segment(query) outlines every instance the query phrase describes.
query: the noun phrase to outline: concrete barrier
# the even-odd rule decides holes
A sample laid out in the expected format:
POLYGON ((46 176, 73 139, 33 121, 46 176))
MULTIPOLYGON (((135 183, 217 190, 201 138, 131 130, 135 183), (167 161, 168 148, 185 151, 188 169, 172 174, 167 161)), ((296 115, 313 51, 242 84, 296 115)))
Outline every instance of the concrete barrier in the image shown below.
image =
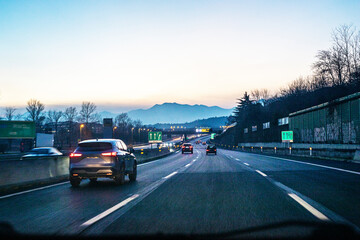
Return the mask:
POLYGON ((360 162, 360 145, 350 144, 323 144, 289 143, 240 143, 236 146, 233 146, 225 144, 216 144, 221 147, 234 150, 245 151, 249 152, 270 154, 283 155, 289 155, 311 157, 321 158, 335 160, 345 161, 360 162))
MULTIPOLYGON (((64 181, 68 179, 69 169, 69 156, 62 156, 55 159, 52 157, 45 157, 22 160, 12 159, 0 161, 0 194, 4 194, 35 187, 36 186, 46 185, 52 183, 64 181)), ((157 148, 151 149, 138 150, 134 153, 137 159, 138 163, 146 162, 165 157, 173 153, 177 149, 162 148, 160 149, 157 148)))

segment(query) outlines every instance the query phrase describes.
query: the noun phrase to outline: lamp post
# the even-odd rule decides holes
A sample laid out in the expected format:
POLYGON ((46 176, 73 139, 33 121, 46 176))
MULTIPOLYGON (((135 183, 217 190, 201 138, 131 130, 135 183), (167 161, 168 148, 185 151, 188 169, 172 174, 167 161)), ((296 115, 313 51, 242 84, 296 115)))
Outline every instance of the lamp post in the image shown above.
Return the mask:
POLYGON ((82 135, 83 130, 82 130, 85 126, 86 125, 82 124, 80 126, 80 142, 82 139, 82 137, 83 133, 82 135))
POLYGON ((134 126, 131 130, 131 140, 132 146, 134 144, 133 139, 133 134, 134 126))
POLYGON ((117 126, 113 127, 113 130, 112 137, 115 138, 115 132, 117 128, 117 126))

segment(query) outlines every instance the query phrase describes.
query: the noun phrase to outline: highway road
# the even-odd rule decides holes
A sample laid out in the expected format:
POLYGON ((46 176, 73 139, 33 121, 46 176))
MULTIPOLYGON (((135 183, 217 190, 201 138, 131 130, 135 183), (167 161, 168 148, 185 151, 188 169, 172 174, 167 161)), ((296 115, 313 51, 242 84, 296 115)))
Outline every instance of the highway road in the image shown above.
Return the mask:
MULTIPOLYGON (((151 234, 160 232, 165 233, 215 233, 231 231, 287 221, 298 220, 302 221, 347 223, 355 228, 360 227, 360 168, 358 164, 305 159, 287 159, 219 149, 217 155, 205 156, 205 146, 195 145, 194 154, 183 154, 179 152, 165 158, 139 165, 138 170, 138 180, 134 183, 127 182, 122 186, 116 186, 113 181, 105 179, 92 184, 88 181, 83 181, 79 188, 72 188, 68 182, 53 185, 27 192, 0 197, 0 221, 10 222, 16 230, 23 233, 62 234, 151 234)), ((311 232, 313 228, 296 226, 258 232, 250 236, 302 236, 311 232)))

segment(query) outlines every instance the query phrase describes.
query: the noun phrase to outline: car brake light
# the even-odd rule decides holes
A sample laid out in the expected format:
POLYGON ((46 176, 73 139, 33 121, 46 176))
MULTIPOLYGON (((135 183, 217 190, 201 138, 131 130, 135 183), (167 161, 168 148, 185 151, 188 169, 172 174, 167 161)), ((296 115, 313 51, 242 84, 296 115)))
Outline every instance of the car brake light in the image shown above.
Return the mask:
POLYGON ((209 149, 205 150, 208 151, 209 151, 209 149))
POLYGON ((106 152, 101 154, 103 156, 116 156, 117 154, 117 152, 106 152))
POLYGON ((80 153, 70 153, 70 157, 80 157, 83 155, 80 153))

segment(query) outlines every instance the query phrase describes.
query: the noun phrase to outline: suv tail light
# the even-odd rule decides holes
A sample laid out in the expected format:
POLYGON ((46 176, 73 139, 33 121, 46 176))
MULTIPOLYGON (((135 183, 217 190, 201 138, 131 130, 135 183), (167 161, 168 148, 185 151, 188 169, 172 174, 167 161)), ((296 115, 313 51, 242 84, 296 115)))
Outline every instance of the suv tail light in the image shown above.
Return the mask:
POLYGON ((117 154, 117 152, 105 152, 100 155, 104 156, 116 156, 117 154))
POLYGON ((70 155, 68 156, 73 157, 80 157, 83 155, 80 153, 70 153, 70 155))

